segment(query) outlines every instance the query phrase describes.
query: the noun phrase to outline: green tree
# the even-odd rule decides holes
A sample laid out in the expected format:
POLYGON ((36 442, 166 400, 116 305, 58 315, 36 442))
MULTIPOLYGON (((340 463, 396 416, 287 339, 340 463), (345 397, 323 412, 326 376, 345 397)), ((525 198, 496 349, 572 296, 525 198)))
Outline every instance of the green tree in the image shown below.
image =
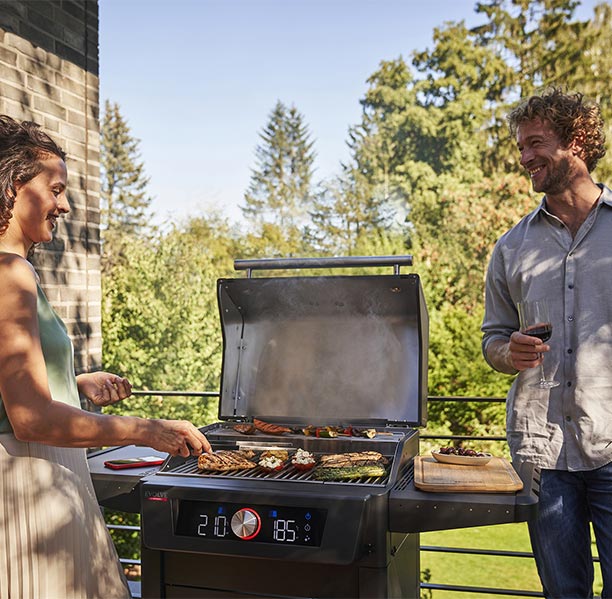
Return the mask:
POLYGON ((341 175, 321 183, 317 192, 313 195, 312 206, 310 213, 311 223, 305 228, 305 240, 314 250, 326 255, 354 255, 360 241, 369 236, 375 236, 390 230, 394 213, 393 207, 388 206, 385 198, 371 192, 371 187, 363 180, 364 176, 355 168, 347 169, 341 175))
MULTIPOLYGON (((236 238, 228 223, 215 215, 189 220, 186 224, 149 239, 135 238, 128 240, 123 249, 125 260, 115 265, 112 277, 106 277, 103 296, 103 323, 105 339, 104 368, 123 373, 130 377, 136 389, 183 390, 214 390, 218 388, 221 363, 221 335, 216 297, 216 280, 231 274, 233 257, 238 253, 236 238)), ((179 409, 178 402, 131 399, 118 409, 142 408, 144 400, 149 415, 168 416, 179 409)), ((200 412, 190 414, 199 425, 208 417, 200 412)), ((181 402, 183 410, 188 402, 181 402)))
POLYGON ((105 240, 109 240, 112 235, 140 234, 149 230, 151 214, 150 210, 151 199, 147 193, 148 178, 145 173, 139 150, 139 140, 133 137, 127 122, 121 113, 119 105, 106 100, 101 130, 101 229, 105 240))
POLYGON ((278 226, 281 230, 293 234, 303 226, 309 205, 312 191, 313 166, 315 155, 309 131, 303 116, 294 106, 288 108, 279 100, 270 114, 268 122, 260 134, 261 143, 255 149, 257 166, 252 170, 251 181, 244 197, 244 204, 241 208, 246 219, 259 225, 270 224, 278 226))

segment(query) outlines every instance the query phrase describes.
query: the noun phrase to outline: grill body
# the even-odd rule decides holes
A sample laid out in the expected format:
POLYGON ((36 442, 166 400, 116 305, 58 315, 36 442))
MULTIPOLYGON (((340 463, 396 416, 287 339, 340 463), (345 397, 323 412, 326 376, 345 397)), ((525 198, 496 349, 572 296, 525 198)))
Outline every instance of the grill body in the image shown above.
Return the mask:
MULTIPOLYGON (((314 597, 419 597, 419 535, 389 531, 389 495, 397 479, 407 470, 418 449, 418 433, 414 430, 388 432, 383 441, 372 439, 306 439, 290 436, 284 438, 315 453, 324 453, 371 450, 383 453, 390 462, 388 475, 379 479, 364 479, 348 482, 322 482, 313 480, 310 473, 280 472, 266 475, 256 469, 244 473, 204 474, 193 472, 192 460, 175 460, 157 474, 146 478, 141 486, 143 530, 143 597, 221 597, 225 596, 314 597), (242 509, 256 510, 262 520, 262 532, 252 540, 239 539, 225 528, 231 516, 242 509), (303 542, 307 522, 311 527, 309 545, 303 542), (294 542, 294 529, 299 538, 294 542)), ((225 428, 215 425, 205 432, 213 444, 229 441, 225 428)))

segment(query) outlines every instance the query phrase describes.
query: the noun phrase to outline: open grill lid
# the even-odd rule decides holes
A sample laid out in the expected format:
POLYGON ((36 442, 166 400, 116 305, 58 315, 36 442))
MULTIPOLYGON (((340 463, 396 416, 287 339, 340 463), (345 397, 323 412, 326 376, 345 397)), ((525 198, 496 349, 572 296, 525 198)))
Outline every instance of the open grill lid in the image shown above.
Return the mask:
POLYGON ((427 312, 419 277, 415 274, 399 275, 399 265, 412 264, 409 256, 315 259, 244 260, 235 262, 235 268, 248 270, 249 278, 217 280, 217 293, 223 336, 223 356, 219 418, 234 420, 258 418, 271 422, 322 425, 331 424, 419 426, 426 423, 428 328, 427 312), (250 277, 252 269, 280 269, 394 265, 394 275, 350 276, 250 277))

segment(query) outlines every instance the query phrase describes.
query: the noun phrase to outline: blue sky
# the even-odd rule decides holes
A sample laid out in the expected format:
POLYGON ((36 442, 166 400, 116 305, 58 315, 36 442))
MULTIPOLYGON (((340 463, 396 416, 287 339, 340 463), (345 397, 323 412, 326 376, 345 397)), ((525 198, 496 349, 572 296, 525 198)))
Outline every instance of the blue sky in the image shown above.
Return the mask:
MULTIPOLYGON (((346 141, 349 127, 360 122, 360 101, 367 88, 366 79, 377 69, 380 61, 402 56, 409 62, 413 51, 431 48, 433 29, 451 21, 465 21, 469 27, 480 23, 480 17, 473 11, 477 0, 100 0, 100 102, 108 99, 119 104, 134 136, 140 140, 141 153, 149 180, 156 223, 177 222, 215 207, 233 221, 241 221, 240 204, 255 164, 254 152, 261 132, 277 99, 300 110, 315 142, 317 180, 338 173, 340 162, 347 159, 346 141)), ((581 20, 591 17, 597 0, 583 0, 576 14, 581 20)))

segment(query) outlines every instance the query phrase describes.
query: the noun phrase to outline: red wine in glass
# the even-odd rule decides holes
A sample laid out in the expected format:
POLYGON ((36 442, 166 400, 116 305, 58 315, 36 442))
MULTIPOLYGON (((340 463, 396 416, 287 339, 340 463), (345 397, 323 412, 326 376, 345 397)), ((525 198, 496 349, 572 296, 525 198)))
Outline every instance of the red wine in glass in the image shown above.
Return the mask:
POLYGON ((527 327, 523 332, 527 335, 537 337, 544 343, 550 339, 552 334, 552 325, 549 323, 543 323, 527 327))
MULTIPOLYGON (((533 301, 525 301, 519 302, 517 306, 518 310, 520 325, 520 329, 523 334, 539 338, 543 343, 548 341, 551 337, 552 333, 552 326, 549 314, 548 303, 544 300, 535 300, 533 301)), ((559 385, 559 382, 552 380, 547 380, 544 373, 543 359, 540 363, 540 380, 532 386, 544 389, 550 389, 559 385)))

